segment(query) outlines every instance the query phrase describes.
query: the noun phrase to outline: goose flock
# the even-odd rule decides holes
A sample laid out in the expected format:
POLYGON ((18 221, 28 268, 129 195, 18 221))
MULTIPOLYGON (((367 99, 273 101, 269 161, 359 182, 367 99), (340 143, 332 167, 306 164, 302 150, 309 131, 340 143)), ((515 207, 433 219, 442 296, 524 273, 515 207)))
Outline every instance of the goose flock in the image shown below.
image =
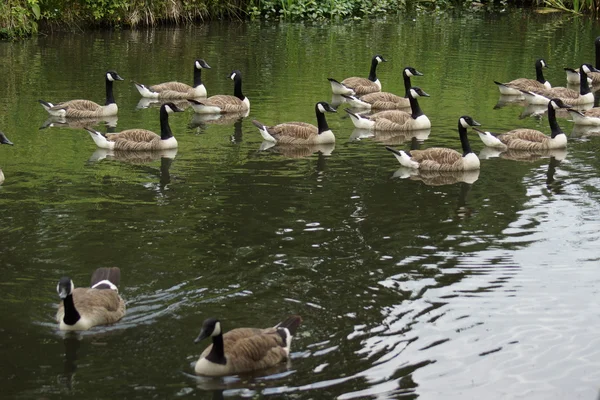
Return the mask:
MULTIPOLYGON (((495 82, 502 96, 513 96, 528 103, 547 106, 550 135, 533 129, 516 128, 504 133, 492 133, 478 128, 481 124, 468 115, 459 116, 457 128, 462 151, 439 147, 405 150, 386 146, 402 166, 412 171, 467 172, 480 169, 480 160, 471 148, 467 130, 472 127, 485 146, 502 151, 523 151, 561 149, 567 147, 567 138, 557 122, 557 110, 566 109, 576 125, 600 125, 600 108, 593 108, 593 85, 600 82, 600 71, 590 64, 584 63, 577 69, 566 68, 568 84, 578 84, 579 90, 551 86, 544 78, 543 69, 549 67, 543 58, 535 61, 536 79, 520 78, 503 83, 495 82)), ((233 95, 222 94, 209 96, 202 79, 202 70, 211 68, 204 59, 196 59, 193 64, 193 86, 174 81, 147 86, 136 82, 135 87, 143 98, 160 100, 160 133, 141 128, 106 134, 93 129, 94 119, 115 116, 118 110, 113 91, 113 83, 124 79, 115 71, 110 69, 105 75, 106 99, 104 106, 89 100, 73 100, 54 103, 39 99, 40 104, 51 116, 80 122, 80 128, 86 129, 99 149, 133 152, 177 149, 178 143, 169 125, 169 115, 184 110, 176 101, 182 101, 199 114, 232 114, 238 119, 250 115, 250 101, 242 92, 242 73, 237 69, 227 77, 233 81, 233 95)), ((387 60, 378 54, 372 57, 368 78, 352 77, 340 81, 329 77, 332 93, 341 97, 350 107, 346 111, 355 127, 382 136, 396 133, 419 137, 419 132, 431 128, 431 122, 419 105, 419 98, 430 96, 420 87, 412 85, 411 78, 424 75, 412 67, 405 67, 402 72, 405 92, 403 96, 382 91, 382 85, 377 76, 377 66, 387 60)), ((195 343, 211 337, 212 343, 201 354, 193 369, 198 375, 221 376, 257 370, 277 365, 289 358, 292 339, 302 320, 299 315, 291 315, 271 328, 239 328, 224 332, 220 321, 215 318, 206 318, 195 343)), ((99 268, 93 272, 89 288, 75 288, 72 278, 64 277, 59 280, 56 290, 61 300, 56 317, 59 329, 67 331, 88 330, 98 325, 115 324, 126 314, 125 302, 119 294, 120 268, 99 268)), ((315 104, 316 126, 306 122, 285 122, 271 125, 255 120, 251 121, 266 142, 291 149, 313 144, 332 144, 336 139, 327 122, 325 114, 337 112, 329 102, 320 101, 315 104)), ((0 144, 13 145, 4 133, 0 132, 0 144)), ((600 36, 595 42, 598 67, 600 52, 600 36)), ((0 168, 0 184, 5 180, 0 168)))

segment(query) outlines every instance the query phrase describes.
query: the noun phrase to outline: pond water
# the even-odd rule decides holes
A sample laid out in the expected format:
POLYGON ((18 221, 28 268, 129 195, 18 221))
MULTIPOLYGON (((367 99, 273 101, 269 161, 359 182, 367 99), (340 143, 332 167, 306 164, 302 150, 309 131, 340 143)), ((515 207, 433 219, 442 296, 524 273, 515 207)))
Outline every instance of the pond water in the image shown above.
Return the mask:
MULTIPOLYGON (((475 398, 535 399, 596 398, 600 387, 599 236, 600 218, 600 137, 571 134, 568 150, 541 156, 487 157, 470 182, 451 182, 451 177, 409 177, 383 145, 401 148, 443 146, 460 149, 456 131, 458 116, 469 115, 494 132, 525 126, 549 132, 547 119, 523 116, 524 106, 515 103, 498 108, 499 92, 493 81, 535 76, 534 61, 541 56, 547 61, 546 77, 557 87, 567 84, 563 68, 595 60, 593 41, 600 33, 599 23, 562 14, 544 15, 519 11, 498 15, 430 16, 332 24, 212 23, 192 28, 53 34, 18 43, 0 43, 0 128, 16 145, 0 147, 0 165, 7 179, 0 187, 0 310, 0 390, 5 398, 221 398, 266 397, 304 399, 475 398), (227 76, 234 68, 242 71, 244 93, 251 99, 251 115, 241 120, 205 121, 188 109, 169 118, 180 148, 173 155, 142 154, 136 157, 99 151, 81 126, 52 123, 36 100, 104 99, 104 71, 113 68, 126 80, 115 84, 119 118, 96 126, 104 132, 142 127, 159 131, 158 108, 140 101, 132 81, 151 84, 171 80, 191 82, 193 59, 204 58, 213 68, 202 73, 209 95, 233 92, 227 76), (268 123, 296 120, 314 122, 314 103, 332 99, 327 77, 367 76, 371 57, 378 52, 389 60, 377 69, 384 90, 403 94, 402 69, 409 64, 425 74, 412 80, 432 96, 419 102, 432 122, 431 132, 419 141, 399 135, 366 138, 356 131, 342 108, 326 117, 338 140, 329 149, 265 147, 252 119, 268 123), (304 318, 294 342, 290 363, 262 373, 217 379, 195 378, 192 365, 205 345, 193 345, 205 317, 220 317, 224 330, 244 326, 269 327, 293 312, 304 318), (55 283, 66 274, 79 286, 86 286, 94 268, 113 265, 122 268, 121 293, 127 303, 128 315, 118 324, 71 336, 59 332, 53 318, 58 302, 55 283)), ((476 135, 470 132, 472 148, 484 158, 489 156, 476 135)), ((570 134, 574 125, 563 117, 558 122, 570 134)))

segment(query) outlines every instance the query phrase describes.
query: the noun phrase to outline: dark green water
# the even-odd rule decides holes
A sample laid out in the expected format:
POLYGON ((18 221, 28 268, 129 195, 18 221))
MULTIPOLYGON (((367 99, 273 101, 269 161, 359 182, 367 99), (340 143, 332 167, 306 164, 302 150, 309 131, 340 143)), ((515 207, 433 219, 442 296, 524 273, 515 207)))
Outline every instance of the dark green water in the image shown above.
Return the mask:
MULTIPOLYGON (((546 119, 518 118, 524 108, 516 104, 494 109, 500 95, 492 81, 534 76, 534 59, 543 56, 551 67, 544 72, 555 87, 567 84, 562 68, 594 60, 593 40, 600 32, 598 23, 559 14, 543 16, 520 13, 493 16, 435 17, 323 25, 216 23, 196 28, 50 35, 20 43, 0 43, 0 127, 16 146, 0 146, 0 165, 7 178, 0 188, 0 359, 0 392, 11 399, 88 398, 263 397, 304 399, 395 398, 595 398, 599 388, 598 246, 600 169, 598 137, 570 138, 568 150, 553 157, 517 161, 499 157, 484 160, 474 185, 460 182, 440 186, 400 177, 399 165, 383 144, 409 149, 411 138, 381 137, 358 140, 342 107, 327 119, 338 140, 328 156, 309 148, 260 150, 262 140, 251 119, 272 123, 294 120, 314 121, 314 102, 332 99, 327 78, 367 74, 371 55, 380 53, 389 60, 378 69, 384 90, 402 93, 401 68, 411 64, 426 75, 412 80, 432 96, 419 102, 433 124, 430 136, 420 145, 460 148, 456 131, 457 118, 467 113, 493 132, 528 126, 549 132, 546 119), (192 61, 200 56, 212 66, 203 76, 209 95, 233 91, 227 76, 234 68, 243 71, 245 94, 251 99, 251 115, 240 122, 217 124, 200 121, 190 109, 169 119, 180 145, 175 158, 107 156, 98 150, 85 130, 56 126, 40 130, 48 116, 35 100, 57 101, 80 97, 103 102, 103 72, 112 67, 127 80, 114 84, 119 111, 116 131, 140 127, 159 130, 157 107, 137 108, 140 97, 131 82, 155 83, 172 80, 192 83, 192 61), (304 321, 294 342, 291 364, 254 376, 207 379, 193 377, 193 364, 204 347, 192 344, 205 317, 219 316, 224 328, 274 325, 289 313, 302 314, 304 321), (93 270, 101 266, 120 266, 128 314, 120 323, 75 336, 60 334, 53 319, 58 301, 55 285, 63 274, 85 287, 93 270)), ((484 146, 471 134, 472 147, 479 153, 484 146)), ((569 133, 573 124, 562 118, 559 124, 569 133)))

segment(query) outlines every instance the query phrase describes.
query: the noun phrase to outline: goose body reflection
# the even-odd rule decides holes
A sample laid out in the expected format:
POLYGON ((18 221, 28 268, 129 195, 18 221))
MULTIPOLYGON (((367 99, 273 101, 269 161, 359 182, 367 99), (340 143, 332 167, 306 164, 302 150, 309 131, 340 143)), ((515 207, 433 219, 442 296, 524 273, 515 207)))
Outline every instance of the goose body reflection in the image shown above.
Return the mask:
POLYGON ((330 156, 333 152, 335 148, 335 143, 312 144, 294 145, 276 145, 275 143, 267 141, 263 141, 260 146, 259 151, 269 151, 277 153, 289 158, 302 158, 310 156, 316 153, 318 153, 324 156, 330 156))
POLYGON ((96 126, 102 123, 108 128, 114 128, 117 126, 118 118, 115 114, 115 116, 108 116, 96 118, 78 118, 74 119, 70 118, 51 116, 40 126, 39 130, 50 128, 61 127, 59 128, 81 129, 96 126))
POLYGON ((480 169, 464 171, 444 171, 422 170, 417 170, 412 168, 400 167, 393 175, 394 178, 406 179, 422 181, 424 183, 429 186, 437 186, 450 185, 461 182, 472 184, 479 179, 480 169))

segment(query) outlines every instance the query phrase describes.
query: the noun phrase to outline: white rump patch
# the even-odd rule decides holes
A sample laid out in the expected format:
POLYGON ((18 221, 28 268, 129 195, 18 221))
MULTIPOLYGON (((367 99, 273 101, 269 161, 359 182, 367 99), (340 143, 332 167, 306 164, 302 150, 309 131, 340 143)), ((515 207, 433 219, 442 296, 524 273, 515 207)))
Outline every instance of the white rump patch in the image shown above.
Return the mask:
POLYGON ((94 288, 95 288, 99 286, 106 285, 110 287, 110 289, 118 292, 118 287, 108 280, 103 280, 96 283, 96 284, 91 287, 94 288))

